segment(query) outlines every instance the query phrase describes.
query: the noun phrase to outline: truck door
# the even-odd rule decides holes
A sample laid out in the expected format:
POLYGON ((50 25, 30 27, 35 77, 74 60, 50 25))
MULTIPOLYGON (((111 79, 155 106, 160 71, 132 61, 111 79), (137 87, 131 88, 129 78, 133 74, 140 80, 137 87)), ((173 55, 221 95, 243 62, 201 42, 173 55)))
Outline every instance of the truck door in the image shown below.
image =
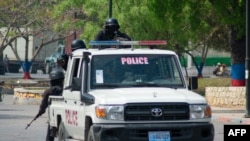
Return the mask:
POLYGON ((83 116, 84 110, 84 103, 81 102, 80 97, 81 80, 80 77, 81 77, 82 59, 81 57, 72 57, 71 64, 70 62, 68 68, 69 72, 66 73, 67 81, 65 85, 64 94, 65 101, 64 102, 65 106, 64 117, 65 127, 70 136, 77 139, 83 139, 84 133, 84 114, 83 116))

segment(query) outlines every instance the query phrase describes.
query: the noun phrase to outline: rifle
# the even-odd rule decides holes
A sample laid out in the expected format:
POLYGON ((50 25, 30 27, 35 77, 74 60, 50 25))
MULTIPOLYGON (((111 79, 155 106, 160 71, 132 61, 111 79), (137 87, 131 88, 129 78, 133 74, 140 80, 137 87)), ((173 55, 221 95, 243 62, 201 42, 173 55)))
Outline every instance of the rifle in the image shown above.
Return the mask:
POLYGON ((129 36, 124 33, 120 33, 122 32, 115 31, 114 34, 114 40, 119 41, 131 41, 130 37, 127 37, 129 36))
POLYGON ((40 110, 38 113, 32 121, 28 124, 27 125, 25 129, 27 129, 37 118, 43 114, 40 110))

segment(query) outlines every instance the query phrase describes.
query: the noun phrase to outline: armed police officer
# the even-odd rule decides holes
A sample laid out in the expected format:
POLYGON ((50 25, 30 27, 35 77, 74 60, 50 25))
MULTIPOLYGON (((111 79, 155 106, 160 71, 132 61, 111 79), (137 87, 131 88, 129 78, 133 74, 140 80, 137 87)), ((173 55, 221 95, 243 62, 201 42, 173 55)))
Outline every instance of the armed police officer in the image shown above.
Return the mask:
MULTIPOLYGON (((50 73, 49 75, 50 79, 50 85, 52 86, 43 93, 43 97, 41 102, 39 111, 33 120, 29 123, 25 129, 27 129, 31 124, 34 121, 39 117, 45 113, 47 108, 49 104, 49 96, 55 95, 53 96, 58 96, 62 95, 63 90, 64 78, 64 73, 62 69, 53 69, 50 73)), ((54 141, 54 137, 56 133, 56 130, 51 130, 49 124, 48 126, 47 134, 46 139, 46 141, 54 141)))
POLYGON ((111 40, 120 41, 131 41, 131 39, 127 34, 123 33, 119 30, 120 28, 120 26, 117 19, 113 18, 110 18, 106 20, 104 27, 104 29, 100 30, 96 36, 95 39, 97 41, 107 41, 111 40))
POLYGON ((67 49, 65 49, 65 53, 64 53, 57 59, 57 63, 55 68, 53 69, 61 69, 65 72, 67 70, 68 60, 70 55, 71 57, 72 52, 78 49, 83 49, 87 48, 85 42, 83 40, 79 39, 76 39, 72 41, 71 44, 71 48, 67 49))
POLYGON ((64 78, 64 74, 63 70, 59 69, 54 69, 54 71, 53 69, 49 75, 50 79, 50 83, 51 87, 44 92, 42 101, 40 105, 40 109, 39 112, 41 115, 45 113, 46 109, 48 106, 48 99, 50 95, 62 95, 64 78))
MULTIPOLYGON (((61 69, 53 69, 49 75, 50 79, 50 83, 51 87, 44 92, 42 101, 40 105, 40 109, 38 114, 42 115, 43 114, 45 113, 47 106, 48 108, 49 102, 49 96, 53 95, 58 96, 62 95, 63 89, 64 79, 65 75, 63 70, 61 69)), ((53 141, 56 133, 56 131, 52 132, 51 131, 49 125, 48 126, 46 140, 47 141, 53 141)))

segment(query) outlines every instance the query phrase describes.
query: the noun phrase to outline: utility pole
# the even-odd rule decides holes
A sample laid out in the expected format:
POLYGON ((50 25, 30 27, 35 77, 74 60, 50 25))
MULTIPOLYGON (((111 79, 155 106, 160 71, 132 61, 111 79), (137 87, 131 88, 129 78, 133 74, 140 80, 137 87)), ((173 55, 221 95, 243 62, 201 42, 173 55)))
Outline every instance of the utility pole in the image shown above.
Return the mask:
POLYGON ((109 0, 109 18, 113 17, 112 16, 112 0, 109 0))
MULTIPOLYGON (((73 35, 74 37, 74 41, 77 37, 76 32, 76 29, 74 29, 73 35)), ((77 17, 77 12, 75 10, 74 14, 74 18, 76 21, 77 17)))
POLYGON ((246 113, 245 117, 248 118, 250 118, 250 95, 249 91, 250 85, 249 73, 250 65, 249 57, 250 53, 250 47, 249 49, 250 44, 249 42, 250 40, 249 32, 250 33, 249 25, 248 27, 250 17, 249 8, 249 0, 246 0, 246 60, 245 65, 246 69, 245 73, 246 83, 246 113))

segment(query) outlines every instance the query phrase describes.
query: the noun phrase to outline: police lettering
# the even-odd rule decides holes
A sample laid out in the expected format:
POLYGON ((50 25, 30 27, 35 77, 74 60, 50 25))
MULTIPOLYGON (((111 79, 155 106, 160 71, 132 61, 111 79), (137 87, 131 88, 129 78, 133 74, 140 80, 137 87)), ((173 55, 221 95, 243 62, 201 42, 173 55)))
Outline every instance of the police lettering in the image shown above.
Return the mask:
POLYGON ((65 115, 66 123, 71 125, 78 126, 78 121, 77 123, 78 115, 77 111, 71 110, 67 110, 66 108, 65 113, 65 115))
POLYGON ((147 57, 123 57, 122 56, 121 61, 123 65, 126 64, 130 65, 137 64, 149 64, 148 59, 147 57))

